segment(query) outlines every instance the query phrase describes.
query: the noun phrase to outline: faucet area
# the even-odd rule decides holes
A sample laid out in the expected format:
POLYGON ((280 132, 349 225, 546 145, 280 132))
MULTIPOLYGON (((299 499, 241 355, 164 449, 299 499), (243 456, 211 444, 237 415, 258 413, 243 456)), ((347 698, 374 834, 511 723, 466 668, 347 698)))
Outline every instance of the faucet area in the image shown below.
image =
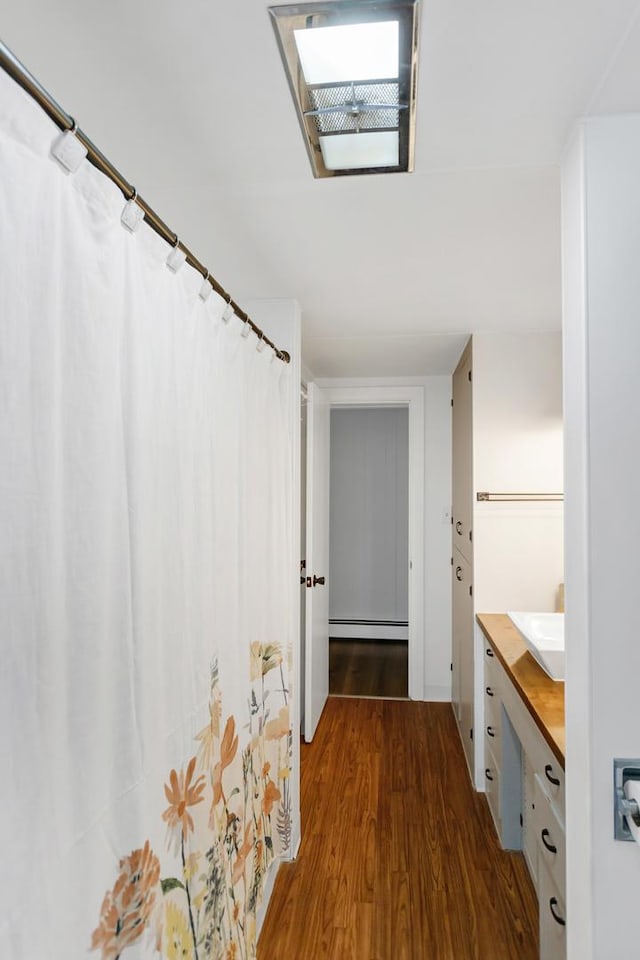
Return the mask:
POLYGON ((477 791, 484 792, 502 848, 522 852, 538 899, 540 960, 563 960, 566 955, 566 912, 564 798, 565 736, 564 689, 564 618, 562 348, 560 334, 475 334, 464 350, 453 378, 453 505, 452 516, 453 706, 471 777, 477 791))

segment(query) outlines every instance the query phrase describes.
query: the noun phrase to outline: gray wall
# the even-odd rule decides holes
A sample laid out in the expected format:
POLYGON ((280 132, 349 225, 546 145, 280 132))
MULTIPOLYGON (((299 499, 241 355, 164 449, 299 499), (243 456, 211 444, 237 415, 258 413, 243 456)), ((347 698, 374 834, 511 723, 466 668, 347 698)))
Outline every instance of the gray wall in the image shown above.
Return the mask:
MULTIPOLYGON (((408 411, 404 408, 363 408, 359 409, 333 409, 331 413, 330 560, 330 618, 405 621, 408 617, 408 411)), ((332 636, 370 636, 367 632, 331 625, 332 636)), ((375 635, 397 637, 399 632, 387 629, 375 635)))

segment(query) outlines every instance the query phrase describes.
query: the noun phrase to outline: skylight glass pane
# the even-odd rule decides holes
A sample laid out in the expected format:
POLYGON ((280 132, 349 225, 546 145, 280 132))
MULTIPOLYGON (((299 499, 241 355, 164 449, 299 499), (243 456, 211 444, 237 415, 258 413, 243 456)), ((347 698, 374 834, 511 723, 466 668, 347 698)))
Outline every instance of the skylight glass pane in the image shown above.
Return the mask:
POLYGON ((307 84, 315 84, 397 77, 399 68, 399 36, 398 21, 394 21, 311 28, 303 30, 295 30, 294 34, 301 66, 307 84))
POLYGON ((385 132, 359 133, 319 137, 325 167, 329 170, 363 169, 373 167, 397 166, 399 162, 399 136, 397 132, 385 132))

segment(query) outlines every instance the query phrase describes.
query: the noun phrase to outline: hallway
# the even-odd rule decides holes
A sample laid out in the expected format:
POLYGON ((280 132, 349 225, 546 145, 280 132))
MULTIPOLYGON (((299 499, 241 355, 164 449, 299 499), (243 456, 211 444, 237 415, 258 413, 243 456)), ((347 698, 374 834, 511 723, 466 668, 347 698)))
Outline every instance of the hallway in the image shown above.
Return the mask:
POLYGON ((312 745, 302 745, 302 798, 303 838, 297 862, 281 866, 259 943, 258 960, 315 960, 322 957, 334 960, 534 960, 538 955, 537 902, 522 855, 500 851, 485 799, 471 788, 450 704, 337 698, 328 701, 312 745))
POLYGON ((404 698, 408 697, 408 643, 404 641, 378 641, 329 638, 329 694, 340 696, 364 696, 373 697, 404 698))

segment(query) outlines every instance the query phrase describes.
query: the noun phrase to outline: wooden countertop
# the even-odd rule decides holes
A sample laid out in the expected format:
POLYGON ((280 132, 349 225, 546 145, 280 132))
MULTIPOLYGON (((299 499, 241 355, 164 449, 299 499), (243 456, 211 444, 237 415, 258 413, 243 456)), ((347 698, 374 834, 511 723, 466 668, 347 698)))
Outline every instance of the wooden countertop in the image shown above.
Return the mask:
POLYGON ((528 651, 525 643, 514 625, 506 614, 478 614, 476 618, 484 634, 552 751, 564 770, 565 750, 564 682, 551 680, 528 651))

